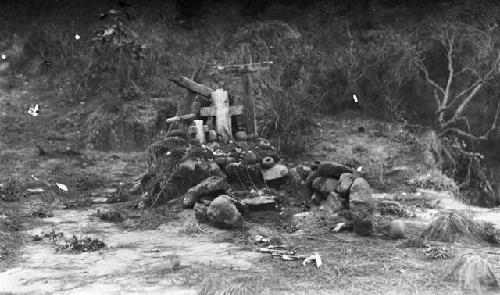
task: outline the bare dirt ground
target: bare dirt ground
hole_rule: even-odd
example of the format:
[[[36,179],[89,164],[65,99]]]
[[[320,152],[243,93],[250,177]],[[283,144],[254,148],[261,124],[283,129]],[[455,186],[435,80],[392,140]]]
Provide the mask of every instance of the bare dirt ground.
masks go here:
[[[197,224],[191,211],[168,208],[133,210],[134,198],[116,204],[84,204],[72,209],[63,209],[69,202],[99,199],[109,189],[127,189],[138,175],[144,171],[146,160],[145,153],[108,153],[79,150],[84,156],[57,153],[41,156],[35,152],[31,136],[43,137],[39,131],[22,133],[23,138],[12,145],[10,138],[1,138],[1,178],[17,177],[24,189],[43,188],[43,193],[29,193],[14,202],[1,202],[1,220],[19,225],[8,240],[11,251],[0,259],[0,294],[268,294],[465,294],[453,283],[442,278],[454,259],[428,260],[422,248],[400,248],[403,242],[385,239],[383,226],[387,221],[396,218],[405,220],[409,238],[418,237],[423,229],[442,211],[454,209],[470,212],[478,219],[488,221],[500,226],[500,211],[467,206],[451,198],[449,194],[427,190],[412,192],[396,185],[387,188],[387,193],[375,194],[376,199],[394,200],[403,194],[441,200],[441,209],[416,208],[412,217],[377,216],[376,236],[360,237],[348,232],[332,233],[329,221],[318,207],[312,208],[314,219],[297,230],[289,231],[290,216],[305,209],[296,207],[286,208],[282,213],[261,213],[251,216],[242,230],[224,231]],[[415,170],[424,168],[414,163],[420,161],[406,143],[408,135],[393,126],[366,121],[329,119],[324,121],[317,137],[319,143],[306,158],[322,160],[356,160],[367,169],[367,178],[374,182],[378,179],[377,171],[385,158],[397,156],[399,165],[412,165]],[[271,243],[281,244],[301,254],[307,255],[318,252],[324,261],[320,269],[312,265],[303,266],[301,261],[286,261],[255,251],[264,245],[253,241],[256,234],[271,238]],[[65,239],[34,241],[33,236],[52,231],[70,236],[98,238],[108,246],[95,252],[75,253],[60,249]],[[481,253],[488,258],[496,273],[500,276],[500,251],[485,243],[432,244],[450,248],[456,256],[469,252]],[[32,123],[16,127],[23,128],[37,125],[37,120],[46,120],[43,115],[37,118],[28,117],[23,108],[37,101],[22,99],[20,92],[3,96],[18,107],[17,112],[3,115]],[[111,209],[118,210],[125,217],[123,222],[113,223],[100,220],[94,213]],[[55,151],[77,146],[71,138],[66,141],[54,141],[46,146]],[[41,210],[53,213],[53,217],[41,218],[32,214]],[[67,184],[68,193],[56,188],[55,183]],[[298,192],[289,192],[289,199],[299,199]],[[371,126],[366,132],[359,132],[358,125]],[[11,130],[5,134],[12,137],[16,130]],[[11,126],[7,119],[2,127]]]

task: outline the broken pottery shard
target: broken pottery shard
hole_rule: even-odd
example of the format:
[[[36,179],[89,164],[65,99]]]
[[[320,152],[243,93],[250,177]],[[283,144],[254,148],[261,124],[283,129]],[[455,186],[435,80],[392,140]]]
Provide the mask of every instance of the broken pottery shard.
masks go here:
[[[332,231],[335,232],[339,232],[345,225],[345,223],[338,223],[333,229]]]
[[[303,262],[303,266],[304,266],[310,262],[315,262],[317,268],[319,268],[322,264],[322,260],[319,254],[317,253],[314,254],[306,258],[305,259]]]
[[[206,196],[214,197],[220,194],[225,192],[229,187],[225,178],[218,176],[213,176],[204,180],[197,185],[189,189],[187,193],[184,195],[183,202],[183,206],[186,208],[192,208],[199,199]]]
[[[346,166],[338,163],[329,162],[331,163],[326,162],[328,163],[323,163],[319,166],[318,171],[318,176],[332,177],[336,179],[339,179],[342,173],[353,173],[353,170]]]
[[[36,194],[45,192],[46,191],[42,188],[29,188],[28,187],[27,192],[31,194]]]
[[[209,220],[216,226],[223,228],[233,228],[237,227],[241,224],[242,220],[242,216],[236,207],[232,202],[228,196],[222,195],[213,200],[207,210],[207,215]]]
[[[68,190],[67,186],[64,184],[56,183],[56,186],[61,190],[67,192]]]
[[[262,173],[264,180],[268,181],[280,179],[288,175],[288,169],[286,166],[279,164],[275,164],[274,166],[269,169],[265,170],[262,170]]]
[[[276,206],[276,199],[272,196],[257,196],[259,197],[250,198],[246,198],[240,201],[245,204],[246,204],[251,211],[268,210],[275,210]]]
[[[340,180],[339,178],[340,183],[338,191],[341,196],[347,196],[348,194],[354,179],[353,175],[350,173],[343,173],[342,175],[341,173]]]
[[[269,156],[263,158],[261,162],[261,167],[264,169],[269,169],[274,166],[275,162],[273,158]]]

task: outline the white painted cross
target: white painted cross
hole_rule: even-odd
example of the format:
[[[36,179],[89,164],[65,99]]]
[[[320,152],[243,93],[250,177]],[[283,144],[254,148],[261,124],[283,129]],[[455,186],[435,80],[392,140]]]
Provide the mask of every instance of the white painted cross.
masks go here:
[[[232,137],[231,116],[239,115],[243,115],[243,106],[229,106],[228,92],[222,89],[218,89],[211,93],[212,103],[213,105],[210,107],[204,107],[200,109],[200,116],[215,116],[216,118],[215,122],[217,134],[221,135],[224,141],[227,142],[228,139]]]

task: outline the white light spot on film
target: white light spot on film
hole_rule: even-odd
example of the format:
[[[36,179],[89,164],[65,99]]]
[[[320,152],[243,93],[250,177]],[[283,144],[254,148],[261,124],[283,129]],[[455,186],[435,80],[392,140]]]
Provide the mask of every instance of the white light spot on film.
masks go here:
[[[76,40],[79,40],[80,39],[80,35],[76,34],[75,37]]]
[[[5,60],[7,58],[5,54],[2,54],[1,57],[2,60]]]

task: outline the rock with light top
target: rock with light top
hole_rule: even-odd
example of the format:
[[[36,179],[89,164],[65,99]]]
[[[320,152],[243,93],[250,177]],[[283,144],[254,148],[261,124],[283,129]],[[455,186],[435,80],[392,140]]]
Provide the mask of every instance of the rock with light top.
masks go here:
[[[241,200],[241,202],[248,206],[249,210],[252,211],[276,210],[276,198],[273,196],[258,196],[256,197],[246,198]]]
[[[192,208],[198,200],[202,197],[214,197],[220,194],[225,192],[229,187],[227,182],[224,177],[217,176],[213,176],[204,180],[197,185],[189,189],[183,198],[183,204],[184,208]]]
[[[281,179],[287,176],[288,174],[288,169],[285,165],[279,164],[275,164],[274,166],[268,169],[264,170],[262,170],[262,175],[264,180],[267,181],[271,181]]]

